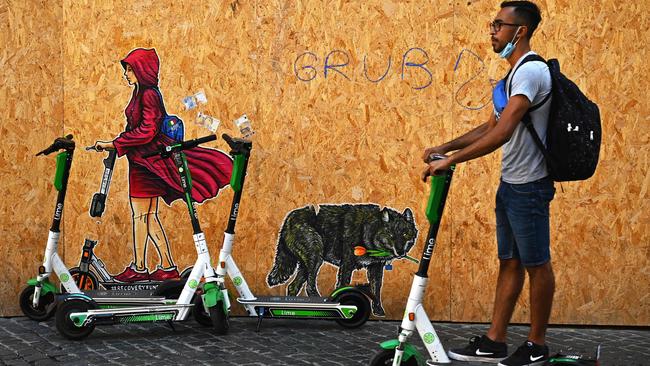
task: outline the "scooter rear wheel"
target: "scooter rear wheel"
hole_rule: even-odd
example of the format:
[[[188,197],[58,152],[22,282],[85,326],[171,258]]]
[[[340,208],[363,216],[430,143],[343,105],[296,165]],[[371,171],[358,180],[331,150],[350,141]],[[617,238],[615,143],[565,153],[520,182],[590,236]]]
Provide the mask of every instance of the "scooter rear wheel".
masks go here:
[[[371,306],[370,308],[370,303],[367,297],[357,292],[351,291],[344,291],[334,299],[342,305],[353,305],[357,307],[357,310],[353,316],[349,319],[340,318],[335,320],[338,324],[346,328],[357,328],[364,324],[370,316]]]
[[[210,317],[215,330],[215,333],[219,335],[224,335],[228,332],[229,328],[229,315],[226,309],[224,309],[224,305],[223,300],[218,300],[215,306],[209,308]]]
[[[154,291],[152,296],[162,296],[168,299],[178,299],[186,283],[186,279],[176,279],[172,280],[167,280],[158,285]]]
[[[37,307],[33,307],[33,297],[35,290],[35,286],[29,284],[21,293],[19,299],[19,304],[22,311],[28,318],[38,321],[43,321],[48,319],[53,316],[56,310],[55,298],[54,294],[50,292],[44,295],[42,293],[39,299],[39,303]]]
[[[371,360],[369,364],[371,366],[383,366],[392,365],[395,354],[395,349],[383,349],[374,356]],[[418,366],[418,363],[416,357],[412,357],[407,361],[402,361],[399,365],[410,366]]]
[[[56,329],[66,338],[72,340],[80,340],[85,338],[91,334],[95,327],[94,324],[78,327],[70,318],[70,314],[77,312],[85,312],[93,308],[92,304],[86,301],[78,299],[71,299],[59,304],[56,314]]]

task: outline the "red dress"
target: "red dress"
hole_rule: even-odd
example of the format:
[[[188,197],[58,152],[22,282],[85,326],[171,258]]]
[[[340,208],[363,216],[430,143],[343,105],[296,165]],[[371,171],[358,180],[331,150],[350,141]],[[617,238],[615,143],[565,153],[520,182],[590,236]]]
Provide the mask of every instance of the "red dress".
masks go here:
[[[161,197],[169,204],[183,195],[179,176],[172,159],[162,159],[158,156],[143,158],[145,154],[156,150],[160,147],[172,144],[173,140],[159,131],[163,113],[161,101],[157,92],[159,64],[158,57],[153,49],[134,49],[122,62],[123,67],[130,65],[139,82],[125,111],[127,122],[126,130],[113,141],[119,156],[126,155],[129,162],[129,184],[131,197],[140,198]],[[221,188],[228,184],[232,173],[233,164],[230,156],[218,150],[197,147],[185,151],[192,179],[192,198],[199,203],[216,196]]]

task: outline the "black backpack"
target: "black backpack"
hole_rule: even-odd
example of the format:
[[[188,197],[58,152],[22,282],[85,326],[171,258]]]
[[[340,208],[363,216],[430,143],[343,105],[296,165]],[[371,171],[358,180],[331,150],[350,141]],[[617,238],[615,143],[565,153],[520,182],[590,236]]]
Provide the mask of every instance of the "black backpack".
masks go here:
[[[594,174],[598,161],[601,142],[601,120],[598,106],[587,98],[572,81],[565,77],[560,71],[560,66],[557,59],[552,59],[547,62],[540,56],[534,54],[528,56],[522,61],[514,72],[525,63],[531,61],[542,61],[548,65],[552,82],[552,92],[539,104],[530,108],[524,116],[522,120],[532,135],[536,144],[541,150],[545,158],[550,177],[555,181],[571,181],[587,179]],[[552,94],[552,101],[549,117],[546,140],[546,148],[533,127],[530,113],[545,104]],[[509,91],[513,88],[511,79]]]

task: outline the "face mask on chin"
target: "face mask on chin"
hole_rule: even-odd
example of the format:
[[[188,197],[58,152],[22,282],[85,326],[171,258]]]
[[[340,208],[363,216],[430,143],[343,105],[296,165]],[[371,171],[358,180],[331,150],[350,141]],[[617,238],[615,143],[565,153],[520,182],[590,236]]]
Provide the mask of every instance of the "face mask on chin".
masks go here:
[[[499,57],[506,59],[507,58],[512,54],[516,47],[517,42],[518,44],[519,38],[513,45],[513,42],[517,36],[517,33],[521,27],[518,27],[512,40],[503,48],[501,52],[499,52]]]

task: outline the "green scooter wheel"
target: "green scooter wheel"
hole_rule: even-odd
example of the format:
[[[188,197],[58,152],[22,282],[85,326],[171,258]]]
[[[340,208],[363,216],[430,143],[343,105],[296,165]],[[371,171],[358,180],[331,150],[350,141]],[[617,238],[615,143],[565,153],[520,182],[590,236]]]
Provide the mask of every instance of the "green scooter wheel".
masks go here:
[[[395,349],[383,349],[374,356],[371,360],[369,364],[371,366],[379,366],[392,365],[395,354]],[[418,363],[416,357],[411,357],[406,361],[402,361],[399,365],[410,366],[418,366]]]
[[[85,312],[93,308],[92,304],[86,301],[78,299],[71,299],[59,304],[56,314],[56,329],[66,338],[72,340],[80,340],[85,338],[91,334],[95,327],[94,324],[78,326],[70,318],[70,314],[78,312]]]
[[[29,284],[21,293],[19,299],[19,304],[22,311],[28,318],[38,321],[43,321],[48,319],[54,315],[56,309],[55,298],[54,294],[50,292],[44,295],[42,294],[39,299],[39,303],[37,307],[33,307],[33,296],[35,291],[35,287]]]
[[[224,335],[228,332],[229,328],[229,316],[227,311],[225,308],[223,300],[218,300],[215,306],[209,308],[210,317],[216,334],[220,335]]]

